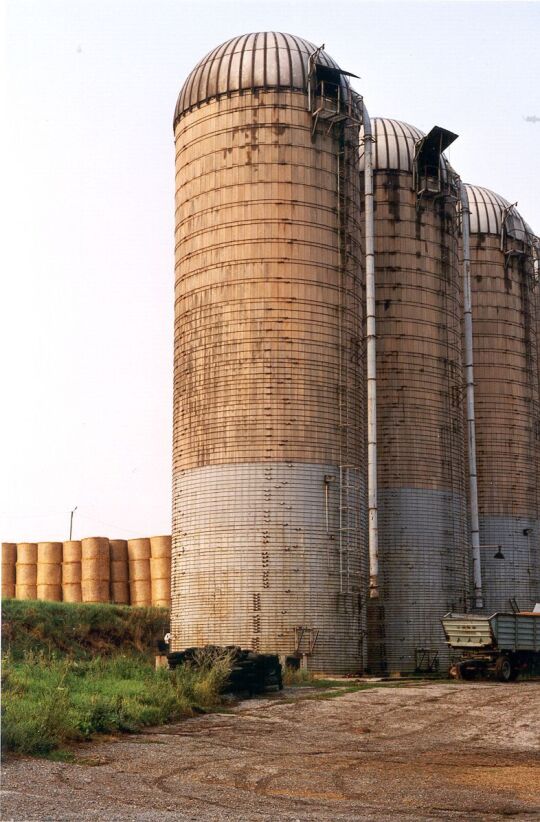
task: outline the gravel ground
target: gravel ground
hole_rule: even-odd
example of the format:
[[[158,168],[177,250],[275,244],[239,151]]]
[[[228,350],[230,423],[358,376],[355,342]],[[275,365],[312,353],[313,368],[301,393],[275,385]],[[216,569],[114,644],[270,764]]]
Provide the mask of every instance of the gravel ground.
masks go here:
[[[9,756],[3,767],[2,820],[78,820],[166,822],[174,820],[358,820],[418,822],[426,820],[540,820],[540,759],[539,748],[540,684],[429,683],[397,688],[381,688],[345,694],[333,699],[305,699],[310,693],[296,690],[278,698],[244,701],[231,711],[204,716],[132,736],[105,739],[76,746],[77,764]]]

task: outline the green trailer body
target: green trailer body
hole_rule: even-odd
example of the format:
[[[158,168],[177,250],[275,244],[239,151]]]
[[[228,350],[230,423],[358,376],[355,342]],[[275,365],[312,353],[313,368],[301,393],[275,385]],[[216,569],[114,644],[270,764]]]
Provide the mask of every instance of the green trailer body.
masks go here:
[[[455,676],[468,679],[478,676],[493,673],[501,680],[508,681],[516,678],[519,673],[533,673],[540,672],[540,613],[525,612],[496,613],[489,616],[468,614],[447,614],[441,619],[448,646],[462,656],[451,668],[450,673]]]

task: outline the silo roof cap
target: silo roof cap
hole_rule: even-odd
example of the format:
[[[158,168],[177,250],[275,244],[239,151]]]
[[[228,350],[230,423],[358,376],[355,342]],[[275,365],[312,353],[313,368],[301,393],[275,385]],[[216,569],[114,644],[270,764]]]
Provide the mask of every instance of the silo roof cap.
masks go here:
[[[499,195],[486,188],[465,183],[465,188],[469,204],[470,216],[470,233],[475,233],[500,235],[504,225],[504,227],[508,235],[522,242],[532,245],[536,239],[532,230],[524,220],[514,205]]]
[[[395,170],[413,173],[416,144],[426,136],[423,131],[407,123],[393,119],[376,117],[371,120],[372,134],[374,138],[373,167],[377,170]],[[362,126],[360,133],[360,169],[364,168],[364,146],[363,141],[364,131]],[[446,157],[441,155],[441,166],[444,172],[449,172],[453,177],[455,174]]]
[[[277,32],[260,32],[246,34],[233,38],[213,49],[197,64],[187,78],[180,92],[175,110],[174,123],[187,111],[211,99],[222,95],[245,90],[262,89],[307,90],[308,58],[317,50],[317,46],[302,38],[289,34]],[[348,88],[349,82],[337,64],[324,50],[318,53],[317,60],[320,65],[339,71],[340,84]]]

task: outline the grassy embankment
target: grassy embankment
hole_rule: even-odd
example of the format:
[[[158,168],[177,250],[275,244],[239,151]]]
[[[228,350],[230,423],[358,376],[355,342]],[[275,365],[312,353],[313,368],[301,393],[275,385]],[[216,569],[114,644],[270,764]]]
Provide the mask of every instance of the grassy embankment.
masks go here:
[[[49,754],[67,742],[87,739],[99,732],[133,732],[145,726],[160,724],[211,708],[220,702],[219,692],[229,672],[229,659],[200,660],[200,667],[183,667],[171,673],[166,669],[154,670],[155,642],[162,637],[168,622],[168,613],[165,609],[7,600],[2,601],[2,747],[6,750],[31,754]]]

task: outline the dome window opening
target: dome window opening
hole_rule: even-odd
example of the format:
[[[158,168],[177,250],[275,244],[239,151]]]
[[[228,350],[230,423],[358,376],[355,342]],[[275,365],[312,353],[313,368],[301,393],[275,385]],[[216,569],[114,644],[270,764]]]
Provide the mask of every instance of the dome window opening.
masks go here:
[[[355,95],[345,77],[357,77],[357,75],[342,70],[336,67],[326,65],[317,60],[324,46],[323,45],[310,55],[308,66],[308,106],[314,121],[314,132],[318,119],[329,121],[329,128],[335,123],[350,119],[359,122],[358,116],[354,113],[356,108],[354,99]]]
[[[442,158],[443,152],[457,139],[458,135],[436,125],[430,132],[416,143],[413,169],[414,183],[418,197],[441,194],[443,188],[445,168]]]

